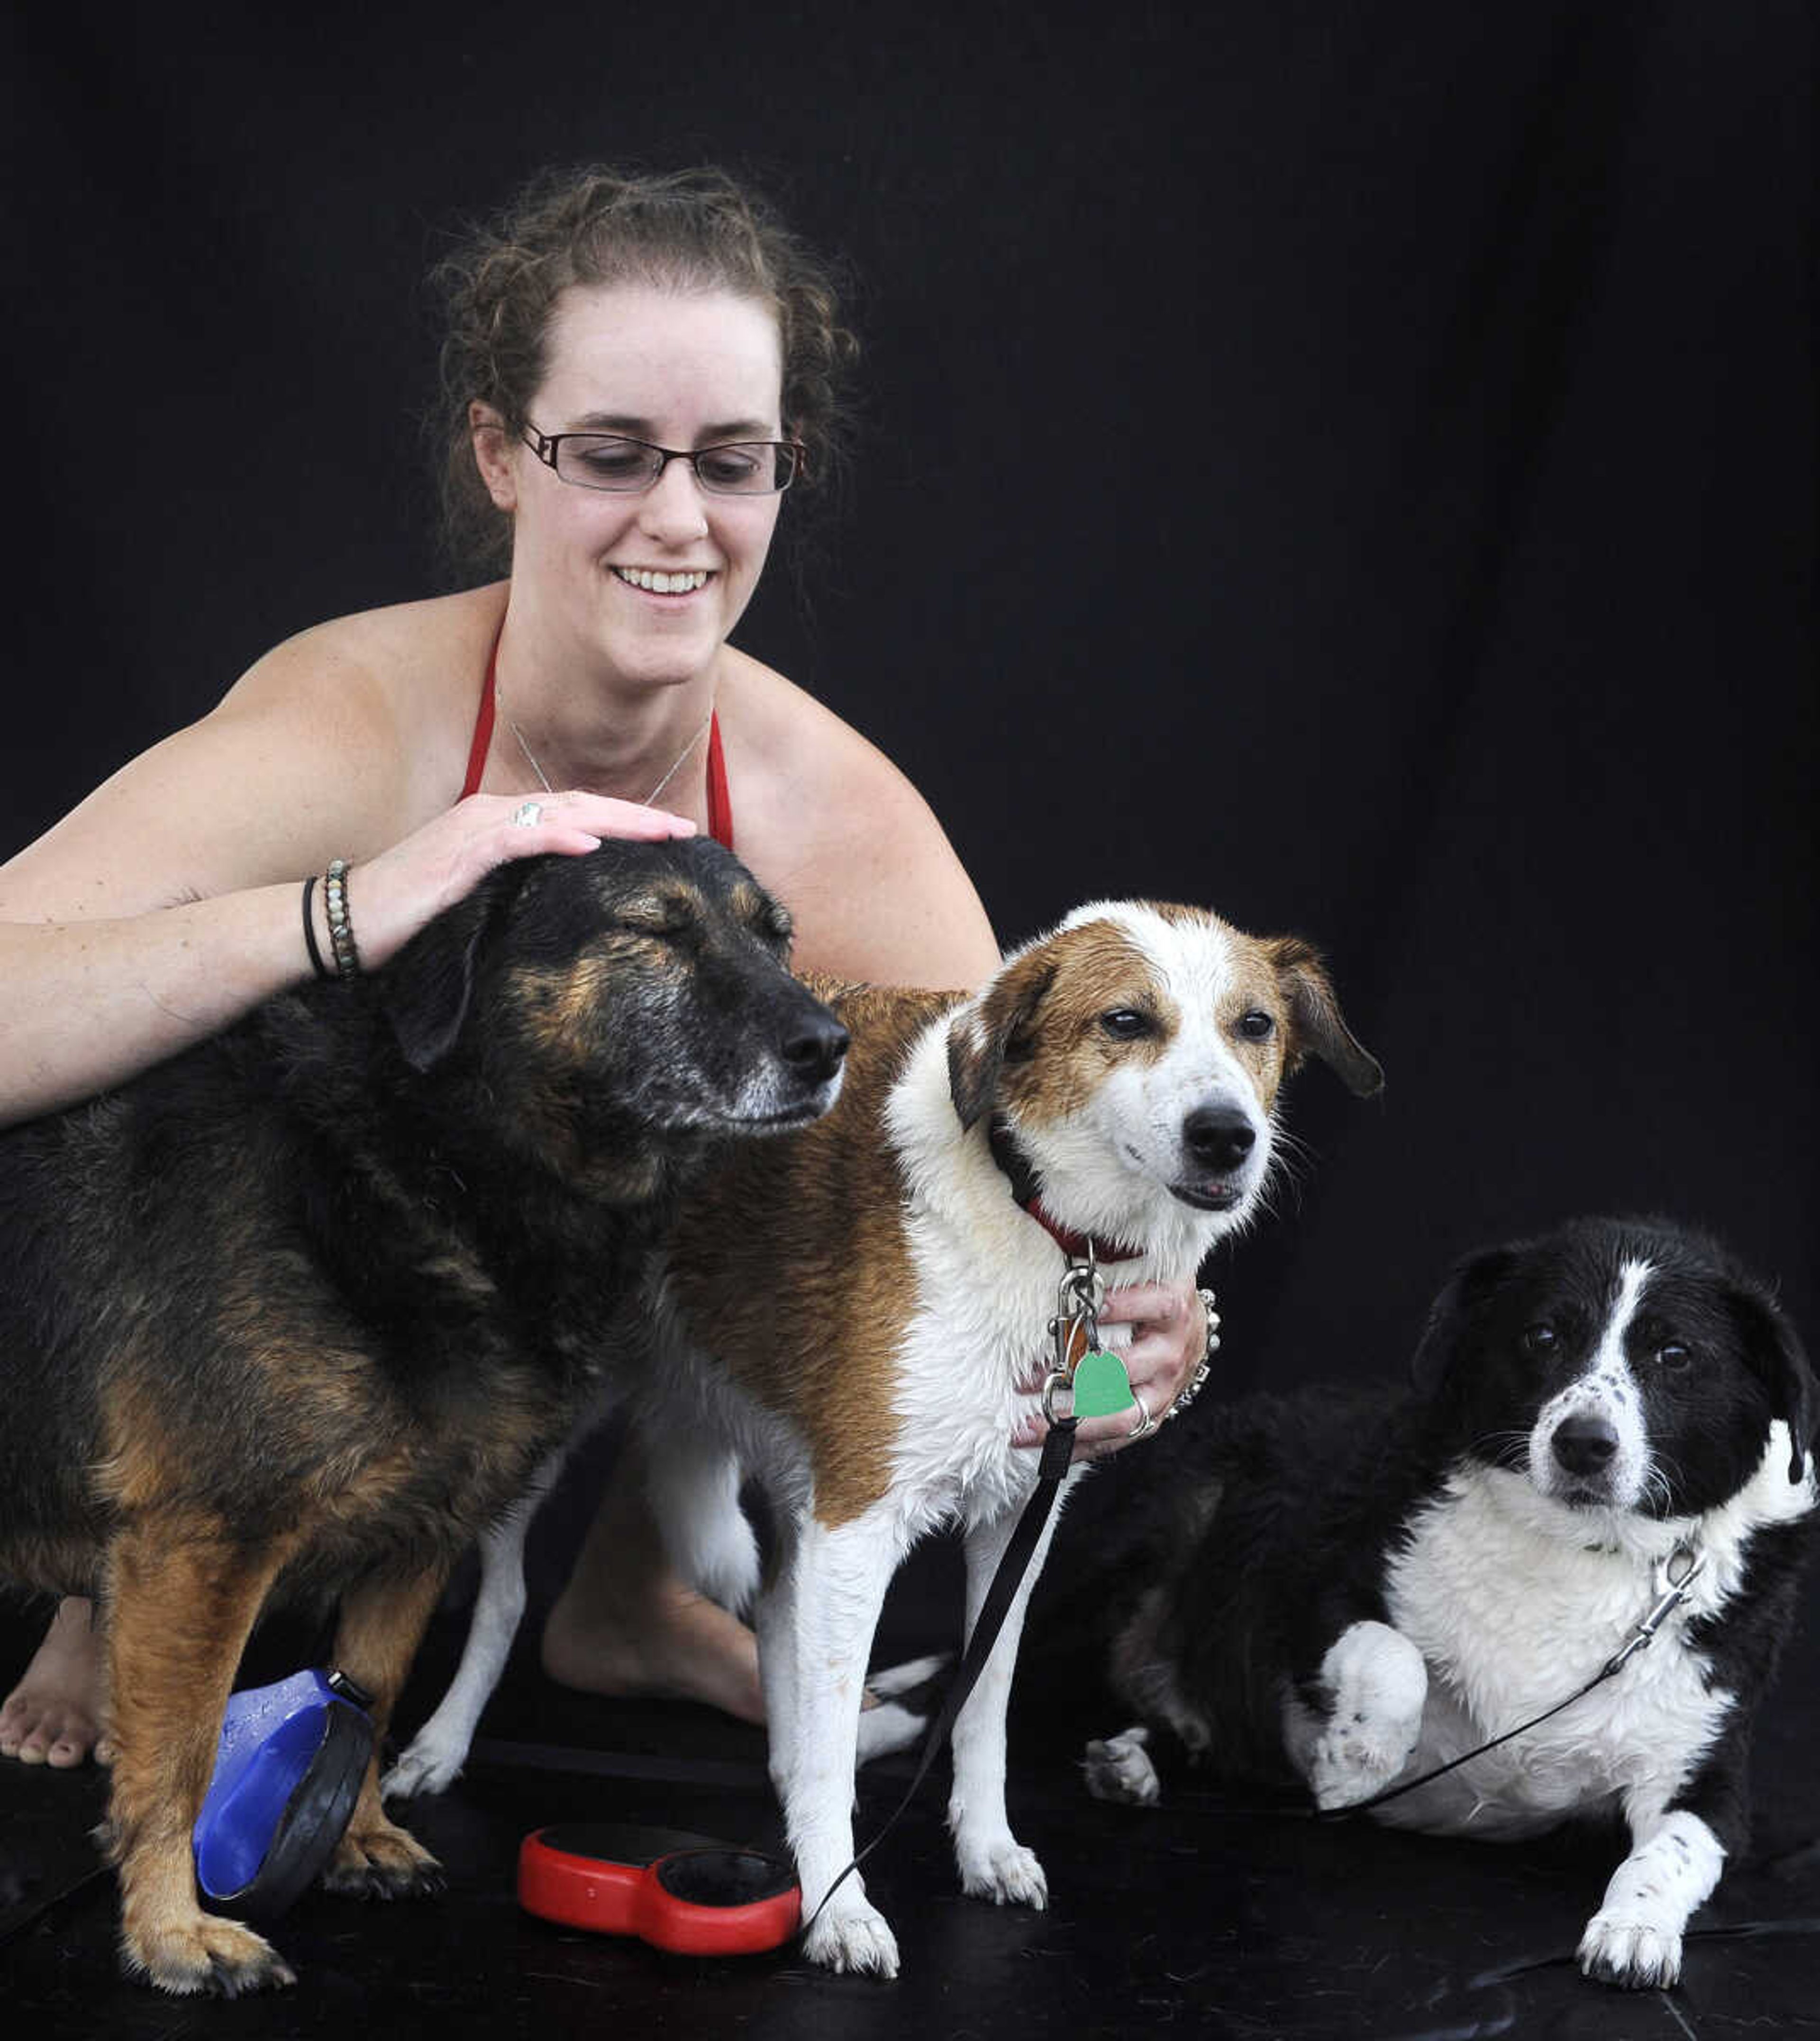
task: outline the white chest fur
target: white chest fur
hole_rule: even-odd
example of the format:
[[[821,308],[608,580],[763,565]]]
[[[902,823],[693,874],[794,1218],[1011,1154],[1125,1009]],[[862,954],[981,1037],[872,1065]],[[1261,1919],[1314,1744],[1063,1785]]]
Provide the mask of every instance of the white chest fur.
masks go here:
[[[1066,1257],[1015,1202],[978,1128],[967,1134],[957,1122],[950,1095],[944,1034],[937,1024],[917,1044],[890,1101],[886,1120],[905,1187],[905,1222],[917,1286],[914,1307],[906,1312],[891,1398],[899,1421],[891,1489],[916,1530],[933,1517],[953,1513],[970,1521],[999,1516],[1026,1495],[1036,1478],[1036,1452],[1011,1444],[1014,1433],[1039,1410],[1040,1383],[1051,1351],[1046,1327],[1055,1312]],[[1189,1281],[1222,1222],[1177,1204],[1148,1181],[1134,1181],[1120,1237],[1144,1240],[1146,1253],[1105,1270],[1108,1284]],[[1107,1326],[1105,1345],[1116,1349],[1127,1337],[1127,1328]]]
[[[1503,1837],[1530,1833],[1616,1798],[1628,1809],[1669,1799],[1720,1728],[1735,1696],[1708,1685],[1709,1665],[1686,1639],[1688,1616],[1715,1610],[1736,1588],[1743,1539],[1727,1526],[1661,1525],[1633,1518],[1619,1528],[1601,1516],[1579,1524],[1513,1474],[1475,1467],[1455,1474],[1442,1498],[1423,1513],[1388,1571],[1391,1621],[1421,1651],[1430,1675],[1421,1742],[1406,1770],[1413,1776],[1543,1714],[1589,1681],[1629,1639],[1659,1593],[1656,1568],[1684,1535],[1703,1536],[1710,1549],[1708,1568],[1650,1647],[1559,1714],[1448,1777],[1386,1806],[1383,1818],[1429,1829]]]

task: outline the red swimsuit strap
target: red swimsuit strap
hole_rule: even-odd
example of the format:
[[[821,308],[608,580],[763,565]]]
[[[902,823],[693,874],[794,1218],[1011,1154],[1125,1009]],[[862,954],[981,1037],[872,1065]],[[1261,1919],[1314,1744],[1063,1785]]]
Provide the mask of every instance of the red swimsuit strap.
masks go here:
[[[711,715],[707,753],[707,795],[709,833],[729,851],[734,848],[732,811],[717,711]],[[497,711],[496,670],[499,633],[496,635],[488,662],[461,795],[464,799],[479,790],[493,737]]]
[[[708,815],[710,834],[729,851],[734,849],[733,819],[717,711],[712,715],[708,741],[707,767]]]
[[[465,798],[479,791],[493,735],[496,714],[496,666],[499,635],[497,632],[489,658],[460,798]]]

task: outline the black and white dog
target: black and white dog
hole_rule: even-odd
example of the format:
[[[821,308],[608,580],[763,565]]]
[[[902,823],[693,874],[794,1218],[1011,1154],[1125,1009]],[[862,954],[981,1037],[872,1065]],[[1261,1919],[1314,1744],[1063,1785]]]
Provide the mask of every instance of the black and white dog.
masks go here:
[[[1611,1984],[1660,1987],[1679,1976],[1684,1927],[1746,1839],[1750,1727],[1791,1616],[1817,1491],[1808,1453],[1815,1386],[1799,1341],[1767,1290],[1711,1242],[1664,1223],[1597,1219],[1475,1257],[1457,1268],[1435,1305],[1416,1360],[1414,1392],[1393,1398],[1328,1391],[1245,1399],[1194,1428],[1193,1463],[1128,1551],[1131,1616],[1112,1643],[1112,1684],[1141,1724],[1088,1750],[1089,1786],[1102,1798],[1149,1802],[1158,1794],[1150,1731],[1234,1777],[1301,1781],[1323,1810],[1357,1806],[1589,1691],[1544,1722],[1436,1780],[1371,1809],[1378,1820],[1436,1833],[1514,1840],[1585,1814],[1621,1814],[1631,1841],[1580,1943],[1581,1968]],[[1654,1612],[1660,1628],[1601,1680]]]

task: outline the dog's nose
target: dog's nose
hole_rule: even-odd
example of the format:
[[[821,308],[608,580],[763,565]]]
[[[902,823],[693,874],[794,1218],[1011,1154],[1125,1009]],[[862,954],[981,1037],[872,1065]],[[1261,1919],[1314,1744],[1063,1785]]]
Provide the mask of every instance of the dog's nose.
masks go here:
[[[1609,1421],[1593,1412],[1582,1412],[1565,1417],[1554,1430],[1550,1448],[1555,1459],[1567,1473],[1583,1477],[1594,1475],[1603,1471],[1617,1452],[1618,1436]]]
[[[807,1082],[822,1082],[832,1078],[839,1069],[850,1044],[849,1032],[830,1014],[806,1015],[787,1029],[780,1046],[780,1056],[793,1074]]]
[[[1211,1172],[1227,1172],[1242,1163],[1255,1146],[1257,1132],[1245,1114],[1231,1107],[1203,1106],[1189,1113],[1184,1122],[1183,1139],[1185,1149],[1196,1162]]]

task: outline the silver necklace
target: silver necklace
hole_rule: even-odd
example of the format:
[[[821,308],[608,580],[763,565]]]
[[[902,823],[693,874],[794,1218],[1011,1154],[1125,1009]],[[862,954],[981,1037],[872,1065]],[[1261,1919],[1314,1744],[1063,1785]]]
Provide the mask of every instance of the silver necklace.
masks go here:
[[[708,716],[696,730],[662,778],[644,798],[642,805],[650,807],[666,788],[710,727],[715,713],[712,707]],[[524,756],[545,793],[554,795],[555,791],[515,720],[508,714],[505,719]]]

